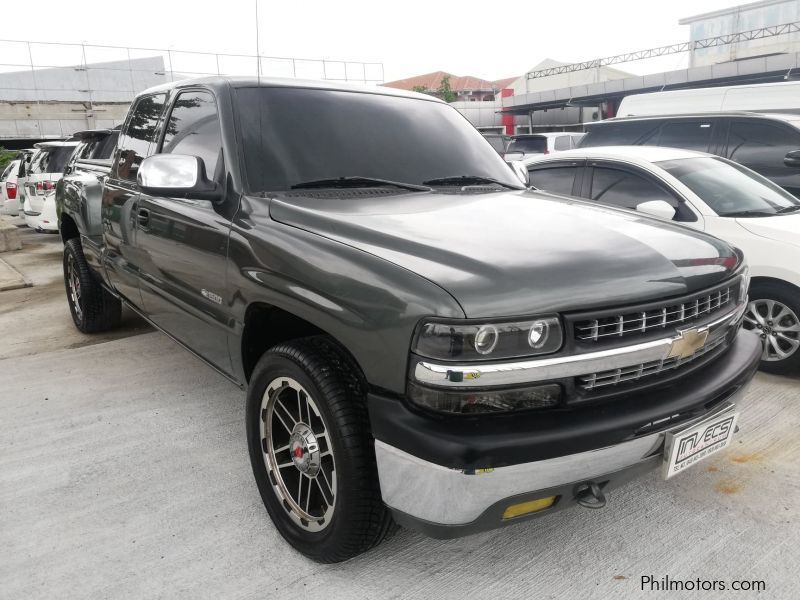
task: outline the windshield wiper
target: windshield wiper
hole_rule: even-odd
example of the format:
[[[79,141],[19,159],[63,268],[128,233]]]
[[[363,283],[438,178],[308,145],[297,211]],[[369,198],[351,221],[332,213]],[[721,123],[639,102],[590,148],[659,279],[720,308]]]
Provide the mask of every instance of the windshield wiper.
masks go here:
[[[292,185],[291,189],[337,188],[355,188],[378,187],[390,186],[413,191],[431,191],[431,187],[409,183],[391,181],[382,179],[358,176],[343,177],[314,180]]]
[[[745,210],[741,211],[728,212],[719,216],[730,217],[770,217],[775,216],[778,212],[769,212],[758,210]]]
[[[777,214],[784,214],[794,212],[800,210],[800,204],[796,205],[792,205],[782,208],[777,211]]]
[[[426,185],[462,185],[460,186],[487,184],[493,184],[512,189],[523,189],[518,187],[490,178],[481,176],[469,175],[462,175],[460,176],[454,176],[432,179],[422,182]]]

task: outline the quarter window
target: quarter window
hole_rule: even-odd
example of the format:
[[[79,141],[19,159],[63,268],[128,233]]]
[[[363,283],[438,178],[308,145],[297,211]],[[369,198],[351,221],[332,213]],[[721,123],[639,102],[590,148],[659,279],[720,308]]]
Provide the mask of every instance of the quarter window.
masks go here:
[[[117,160],[117,174],[121,179],[135,180],[138,168],[144,158],[150,154],[150,145],[154,139],[157,126],[165,104],[166,94],[157,94],[140,98],[135,106],[120,138]]]
[[[569,150],[571,146],[570,145],[571,136],[560,136],[555,139],[554,146],[554,150],[559,151]]]
[[[176,100],[167,123],[162,152],[196,156],[202,158],[208,179],[215,179],[221,151],[221,134],[215,99],[211,93],[199,91],[181,93]]]

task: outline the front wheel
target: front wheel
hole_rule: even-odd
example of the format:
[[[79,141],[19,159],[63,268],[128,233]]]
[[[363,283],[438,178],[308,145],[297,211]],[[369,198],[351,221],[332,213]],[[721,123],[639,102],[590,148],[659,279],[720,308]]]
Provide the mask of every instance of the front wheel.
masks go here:
[[[800,298],[797,293],[781,284],[769,283],[751,287],[750,299],[744,319],[744,328],[756,331],[760,335],[763,346],[761,370],[777,374],[794,374],[800,372]]]
[[[263,502],[278,531],[297,550],[312,559],[327,563],[344,561],[380,543],[393,528],[391,516],[381,499],[364,391],[351,359],[328,338],[319,336],[297,340],[276,346],[264,354],[255,368],[249,384],[246,412],[247,437],[253,471]]]

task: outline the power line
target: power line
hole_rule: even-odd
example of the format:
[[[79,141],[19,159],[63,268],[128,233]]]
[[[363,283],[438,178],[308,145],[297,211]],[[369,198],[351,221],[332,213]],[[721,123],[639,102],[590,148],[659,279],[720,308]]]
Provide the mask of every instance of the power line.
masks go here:
[[[800,32],[800,21],[788,23],[741,32],[653,48],[575,63],[528,72],[527,79],[533,79],[591,69],[616,64],[687,52],[694,50],[715,47]]]

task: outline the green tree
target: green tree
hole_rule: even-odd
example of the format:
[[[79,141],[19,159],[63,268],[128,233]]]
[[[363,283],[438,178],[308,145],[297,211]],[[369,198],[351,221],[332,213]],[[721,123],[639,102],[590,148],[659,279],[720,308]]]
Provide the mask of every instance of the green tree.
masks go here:
[[[457,99],[457,95],[452,89],[450,85],[450,76],[446,75],[441,79],[440,86],[436,92],[436,95],[446,102],[451,103]]]
[[[0,147],[0,172],[4,170],[8,163],[15,159],[20,151],[12,150],[8,150],[1,146]]]

